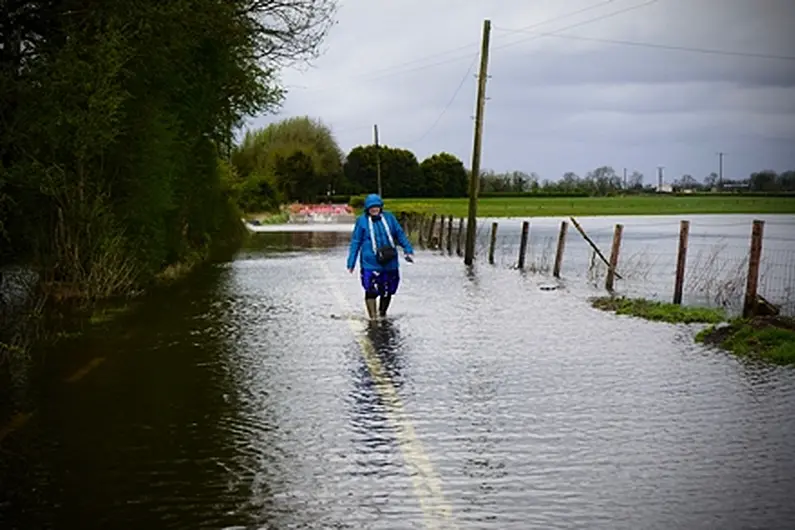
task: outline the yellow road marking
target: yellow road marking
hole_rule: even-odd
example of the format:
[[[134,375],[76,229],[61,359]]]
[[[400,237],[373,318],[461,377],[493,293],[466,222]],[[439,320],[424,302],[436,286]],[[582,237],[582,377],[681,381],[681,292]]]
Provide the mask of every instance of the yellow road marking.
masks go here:
[[[8,436],[25,425],[33,415],[33,412],[27,413],[20,412],[14,415],[8,423],[0,431],[0,443]]]
[[[426,528],[457,528],[452,518],[452,508],[446,501],[443,494],[440,478],[435,471],[429,457],[424,450],[415,430],[406,413],[397,391],[379,359],[372,343],[355,320],[348,318],[348,323],[361,349],[365,362],[386,409],[388,418],[395,431],[404,460],[409,469],[414,490],[425,516]],[[351,313],[351,307],[335,281],[327,264],[323,263],[332,291],[346,315]]]
[[[93,359],[80,369],[66,379],[66,382],[71,383],[77,382],[81,379],[91,371],[103,363],[105,359],[101,357]]]

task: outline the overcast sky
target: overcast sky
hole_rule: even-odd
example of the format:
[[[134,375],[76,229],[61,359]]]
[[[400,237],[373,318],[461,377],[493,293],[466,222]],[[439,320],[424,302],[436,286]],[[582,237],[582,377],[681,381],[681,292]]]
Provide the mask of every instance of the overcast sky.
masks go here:
[[[724,178],[742,178],[763,167],[780,171],[795,168],[795,60],[712,54],[599,42],[580,38],[617,40],[765,55],[795,56],[795,0],[340,0],[337,23],[324,43],[324,54],[309,67],[283,71],[281,80],[290,90],[280,113],[249,120],[257,128],[287,116],[308,115],[328,123],[345,153],[355,146],[372,142],[374,123],[378,123],[381,143],[413,150],[419,160],[438,151],[449,151],[471,165],[478,62],[483,19],[490,18],[492,26],[481,168],[501,171],[520,170],[553,180],[570,170],[582,175],[601,165],[644,172],[646,183],[655,182],[656,166],[663,165],[667,183],[687,172],[699,179],[718,169],[718,152],[724,152]]]

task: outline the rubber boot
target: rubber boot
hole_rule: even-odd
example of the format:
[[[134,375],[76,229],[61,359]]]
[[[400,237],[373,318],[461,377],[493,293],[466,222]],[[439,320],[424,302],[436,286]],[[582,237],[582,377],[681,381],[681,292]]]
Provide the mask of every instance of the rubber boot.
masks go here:
[[[381,317],[385,317],[389,306],[391,301],[391,296],[384,296],[380,298],[379,305],[379,313]]]
[[[365,302],[367,310],[370,320],[376,320],[378,315],[376,307],[376,298],[366,298]]]

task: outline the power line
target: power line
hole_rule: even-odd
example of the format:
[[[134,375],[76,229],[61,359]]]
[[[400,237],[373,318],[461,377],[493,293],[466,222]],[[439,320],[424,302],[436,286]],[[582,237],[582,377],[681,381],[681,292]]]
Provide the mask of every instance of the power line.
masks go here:
[[[631,6],[580,22],[566,26],[552,32],[543,33],[533,32],[532,36],[499,46],[492,49],[503,49],[514,45],[523,43],[546,36],[552,36],[556,35],[560,32],[590,24],[604,20],[632,11],[646,7],[657,2],[659,0],[649,0],[643,3]],[[525,30],[519,32],[524,32],[531,33]]]
[[[477,56],[475,56],[465,75],[454,92],[452,97],[439,115],[429,128],[423,133],[421,137],[408,145],[416,144],[425,138],[438,123],[453,103],[456,97],[463,85],[476,61]],[[590,23],[602,20],[655,3],[658,0],[650,0],[644,3],[636,5],[590,19],[574,24],[568,26],[558,31],[562,31]],[[614,0],[608,0],[608,1],[577,10],[573,12],[563,15],[535,24],[533,27],[548,23],[562,18],[566,18],[595,8],[600,7],[606,3],[610,3]],[[493,48],[494,49],[500,49],[525,41],[543,36],[536,34],[529,38],[517,41]]]
[[[478,57],[477,51],[406,69],[399,67],[424,62],[431,58],[444,56],[455,52],[474,47],[479,47],[480,43],[478,42],[434,54],[388,67],[375,70],[348,78],[352,80],[373,81],[389,77],[410,73],[451,63]],[[578,15],[591,10],[613,3],[616,0],[603,0],[597,3],[532,24],[521,29],[528,30]],[[615,13],[585,21],[562,29],[561,31],[606,18],[638,7],[634,6]],[[492,49],[498,49],[528,41],[538,37],[534,36],[518,40]],[[297,87],[308,91],[321,90],[327,90],[329,85],[316,88]],[[658,1],[652,0],[646,4]],[[344,86],[340,84],[334,86]]]
[[[566,34],[562,34],[555,32],[530,32],[523,29],[518,29],[498,28],[502,31],[517,33],[532,33],[540,37],[545,36],[574,40],[596,42],[667,50],[693,52],[697,53],[755,58],[795,61],[795,56],[791,56],[748,52],[735,51],[666,44],[634,41],[604,38],[586,37]]]
[[[564,27],[555,31],[564,31],[603,20],[645,7],[657,2],[659,0],[649,0],[643,3],[631,6],[595,17],[573,24]],[[608,0],[584,8],[542,21],[528,27],[535,27],[582,13],[613,2],[615,0]],[[396,73],[407,73],[424,69],[439,65],[461,60],[467,58],[471,58],[474,62],[479,55],[477,54],[471,54],[425,65]],[[491,48],[492,50],[501,49],[542,37],[545,35],[533,34],[532,36]],[[373,80],[394,75],[394,74],[379,75],[369,80]],[[447,109],[445,109],[431,128],[439,121]],[[460,89],[460,85],[453,96],[453,100]],[[448,106],[452,104],[452,99]]]
[[[414,141],[409,143],[408,145],[416,144],[423,140],[434,128],[452,105],[461,89],[471,73],[473,68],[477,61],[477,56],[475,56],[469,66],[467,70],[450,99],[435,120],[423,134],[419,138]]]
[[[542,34],[535,33],[528,37],[504,44],[500,46],[493,47],[492,50],[501,49],[533,40],[542,37],[600,21],[648,6],[657,2],[659,0],[648,0],[648,1],[608,13],[566,26],[552,33]],[[473,59],[473,66],[480,54],[476,53],[436,62],[406,70],[379,75],[368,79],[373,80],[421,70],[469,58]],[[615,0],[607,0],[539,22],[525,28],[524,30],[535,27],[580,14],[613,2]],[[467,72],[448,103],[434,122],[421,138],[411,143],[416,143],[425,137],[438,123],[454,101],[470,72],[472,67],[471,64]],[[449,51],[425,57],[427,58],[407,62],[402,64],[409,64],[422,61],[430,57],[442,55],[451,52]],[[345,130],[358,130],[360,127],[352,127]],[[328,89],[328,85],[321,88]],[[452,51],[463,49],[458,48]]]

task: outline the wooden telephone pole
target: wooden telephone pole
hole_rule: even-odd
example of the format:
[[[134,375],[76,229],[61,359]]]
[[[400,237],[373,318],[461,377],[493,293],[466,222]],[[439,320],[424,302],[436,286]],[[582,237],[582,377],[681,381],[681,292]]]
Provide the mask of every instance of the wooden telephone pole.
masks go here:
[[[488,59],[491,24],[489,19],[483,21],[483,26],[480,68],[479,72],[473,150],[471,168],[471,175],[469,183],[469,202],[464,263],[468,265],[472,265],[474,258],[477,210],[477,199],[479,191],[479,177],[482,139],[482,130],[488,63]]]
[[[374,141],[376,149],[376,162],[377,178],[377,182],[378,194],[383,198],[381,179],[380,155],[380,151],[378,133],[378,126],[376,123],[374,126]]]

